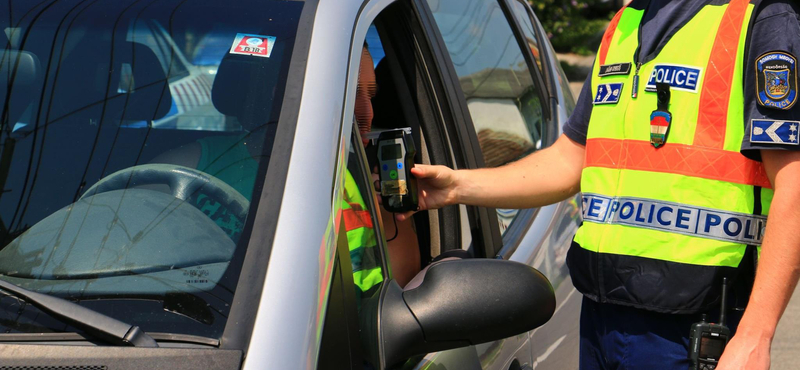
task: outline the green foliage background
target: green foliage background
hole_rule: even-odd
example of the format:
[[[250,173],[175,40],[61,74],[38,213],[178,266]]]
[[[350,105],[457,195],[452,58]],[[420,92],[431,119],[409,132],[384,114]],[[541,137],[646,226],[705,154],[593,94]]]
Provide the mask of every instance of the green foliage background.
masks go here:
[[[614,14],[614,0],[608,0],[604,2],[599,0],[529,0],[532,8],[543,25],[554,48],[559,52],[573,52],[586,55],[595,52],[603,31]]]

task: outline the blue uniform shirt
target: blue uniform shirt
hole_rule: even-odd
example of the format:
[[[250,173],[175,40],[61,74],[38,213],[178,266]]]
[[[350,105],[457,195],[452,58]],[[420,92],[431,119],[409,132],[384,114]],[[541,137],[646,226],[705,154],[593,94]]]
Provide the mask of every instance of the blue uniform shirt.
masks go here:
[[[756,94],[756,59],[767,52],[780,51],[790,53],[796,58],[800,56],[800,5],[792,0],[764,0],[755,12],[755,19],[751,28],[750,45],[745,66],[744,87],[745,109],[744,113],[746,132],[741,149],[743,154],[753,159],[760,160],[759,149],[777,149],[800,150],[800,145],[750,142],[751,120],[782,120],[800,121],[800,102],[786,111],[758,106]],[[641,52],[641,62],[645,63],[654,58],[675,32],[687,22],[704,6],[715,0],[651,0],[642,21]],[[574,141],[585,145],[593,98],[591,88],[592,75],[589,75],[579,95],[576,108],[564,126],[564,134]],[[634,0],[629,6],[639,9],[646,1]],[[786,130],[791,127],[787,123]]]

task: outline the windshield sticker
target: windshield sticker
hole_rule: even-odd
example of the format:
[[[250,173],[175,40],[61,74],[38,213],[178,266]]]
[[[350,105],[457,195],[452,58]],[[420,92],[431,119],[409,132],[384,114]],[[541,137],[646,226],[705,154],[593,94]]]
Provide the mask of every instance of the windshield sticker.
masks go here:
[[[262,57],[270,57],[272,51],[277,37],[271,36],[267,36],[247,34],[237,33],[229,53],[234,54],[248,55]]]
[[[797,90],[797,60],[792,54],[780,51],[774,51],[763,54],[756,61],[756,86],[757,98],[759,105],[768,108],[787,110],[793,106],[796,102],[798,97]]]
[[[208,277],[209,275],[209,270],[207,269],[197,268],[184,270],[182,275],[186,277],[185,284],[205,284],[209,283]]]

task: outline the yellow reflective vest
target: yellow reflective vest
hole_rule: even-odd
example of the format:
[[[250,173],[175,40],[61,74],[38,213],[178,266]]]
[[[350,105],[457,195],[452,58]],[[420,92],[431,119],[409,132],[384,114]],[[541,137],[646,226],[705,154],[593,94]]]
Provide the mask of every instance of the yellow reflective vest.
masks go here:
[[[371,215],[352,175],[348,170],[345,177],[344,199],[342,201],[342,210],[344,225],[346,231],[352,266],[354,283],[363,292],[380,283],[383,279],[381,268],[374,249],[377,245],[377,241],[373,226]]]
[[[595,94],[587,135],[585,163],[581,178],[584,220],[575,237],[567,260],[575,287],[591,299],[669,313],[689,313],[705,311],[719,304],[722,278],[736,279],[739,265],[762,240],[772,191],[761,163],[746,158],[740,152],[744,131],[744,104],[743,77],[744,65],[747,35],[753,8],[748,0],[731,0],[722,4],[707,5],[673,35],[654,59],[635,63],[643,10],[625,8],[616,15],[605,34],[594,66],[591,89]],[[655,89],[658,82],[669,84],[671,96],[668,107],[671,119],[665,144],[657,148],[651,144],[651,116],[658,106]],[[626,75],[624,63],[632,63]]]

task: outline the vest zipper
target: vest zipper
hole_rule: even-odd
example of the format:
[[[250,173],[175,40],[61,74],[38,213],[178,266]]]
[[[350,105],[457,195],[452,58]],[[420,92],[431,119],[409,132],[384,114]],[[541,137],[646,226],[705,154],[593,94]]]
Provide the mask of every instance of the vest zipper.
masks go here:
[[[634,99],[638,97],[639,79],[639,72],[642,65],[641,58],[640,58],[642,39],[642,32],[643,24],[640,22],[638,29],[637,36],[637,47],[635,51],[634,58],[634,62],[636,65],[636,69],[635,73],[633,77],[632,90],[631,97]],[[650,5],[650,0],[646,0],[644,4],[644,9],[643,20]]]
[[[635,73],[633,77],[632,89],[632,93],[631,97],[633,98],[637,98],[638,94],[639,82],[639,72],[642,65],[642,64],[643,63],[639,62],[636,64],[636,68]]]

